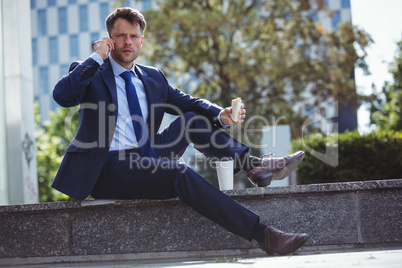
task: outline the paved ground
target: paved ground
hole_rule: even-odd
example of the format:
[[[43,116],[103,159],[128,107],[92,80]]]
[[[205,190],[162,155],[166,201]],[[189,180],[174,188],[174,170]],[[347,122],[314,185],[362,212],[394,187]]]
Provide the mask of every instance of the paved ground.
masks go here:
[[[226,268],[256,268],[265,267],[286,268],[290,267],[307,268],[333,268],[344,267],[385,268],[402,267],[402,249],[397,249],[351,250],[343,251],[304,253],[299,255],[295,255],[276,257],[247,258],[241,259],[228,259],[224,258],[205,261],[172,262],[153,264],[128,264],[130,263],[120,264],[116,263],[111,265],[97,264],[93,264],[84,266],[69,264],[59,265],[43,265],[39,267],[50,268],[56,267],[83,268],[122,268],[141,267],[154,268],[158,267],[175,268]],[[35,268],[40,266],[31,266]]]

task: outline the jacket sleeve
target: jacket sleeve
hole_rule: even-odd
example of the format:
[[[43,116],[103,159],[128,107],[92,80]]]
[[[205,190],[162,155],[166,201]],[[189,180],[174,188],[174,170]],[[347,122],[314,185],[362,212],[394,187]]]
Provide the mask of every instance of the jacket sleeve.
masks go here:
[[[179,108],[181,112],[186,113],[184,112],[194,111],[209,118],[212,122],[218,126],[222,127],[218,119],[219,114],[223,108],[205,99],[197,98],[185,93],[179,89],[175,88],[171,86],[162,72],[160,70],[160,73],[165,81],[168,85],[168,91],[167,102],[175,107]],[[168,108],[166,112],[173,114],[177,114],[177,112],[173,110],[171,112]]]
[[[70,66],[70,73],[62,78],[55,86],[53,93],[53,98],[60,106],[65,107],[72,107],[78,105],[83,98],[85,94],[86,88],[100,66],[95,60],[91,58],[87,58],[84,62],[73,62]]]

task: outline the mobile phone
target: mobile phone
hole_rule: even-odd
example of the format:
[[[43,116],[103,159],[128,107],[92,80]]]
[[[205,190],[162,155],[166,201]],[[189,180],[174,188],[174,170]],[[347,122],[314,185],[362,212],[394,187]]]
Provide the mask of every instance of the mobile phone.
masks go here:
[[[108,30],[107,32],[106,30],[106,35],[109,39],[110,37]],[[107,54],[109,54],[110,50],[109,46],[108,45]]]

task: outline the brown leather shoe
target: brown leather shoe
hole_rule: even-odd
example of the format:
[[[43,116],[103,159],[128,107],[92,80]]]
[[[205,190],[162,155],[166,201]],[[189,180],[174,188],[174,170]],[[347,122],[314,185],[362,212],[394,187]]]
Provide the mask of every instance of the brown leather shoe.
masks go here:
[[[308,235],[304,233],[295,234],[283,232],[270,226],[265,229],[264,235],[265,233],[265,240],[258,243],[262,250],[263,250],[269,255],[277,254],[280,255],[287,255],[295,251],[299,248],[305,243],[308,238]]]
[[[283,179],[291,174],[297,167],[301,162],[304,157],[305,153],[304,151],[299,151],[295,153],[284,157],[275,158],[277,157],[270,158],[266,157],[262,158],[261,165],[249,171],[247,174],[248,179],[256,186],[260,187],[264,187],[269,186],[272,180],[279,180]]]

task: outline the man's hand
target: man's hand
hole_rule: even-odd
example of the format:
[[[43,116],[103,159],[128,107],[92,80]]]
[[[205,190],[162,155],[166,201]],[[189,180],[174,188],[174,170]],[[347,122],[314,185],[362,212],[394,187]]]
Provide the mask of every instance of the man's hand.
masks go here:
[[[109,52],[114,49],[114,45],[115,41],[110,38],[106,37],[104,37],[94,42],[93,47],[94,52],[97,53],[104,61],[108,56]]]
[[[228,125],[233,125],[239,123],[243,123],[246,116],[246,111],[244,108],[244,104],[242,104],[239,113],[239,119],[237,122],[233,121],[232,117],[231,116],[232,111],[232,107],[228,107],[224,109],[222,113],[220,118],[222,123]]]

